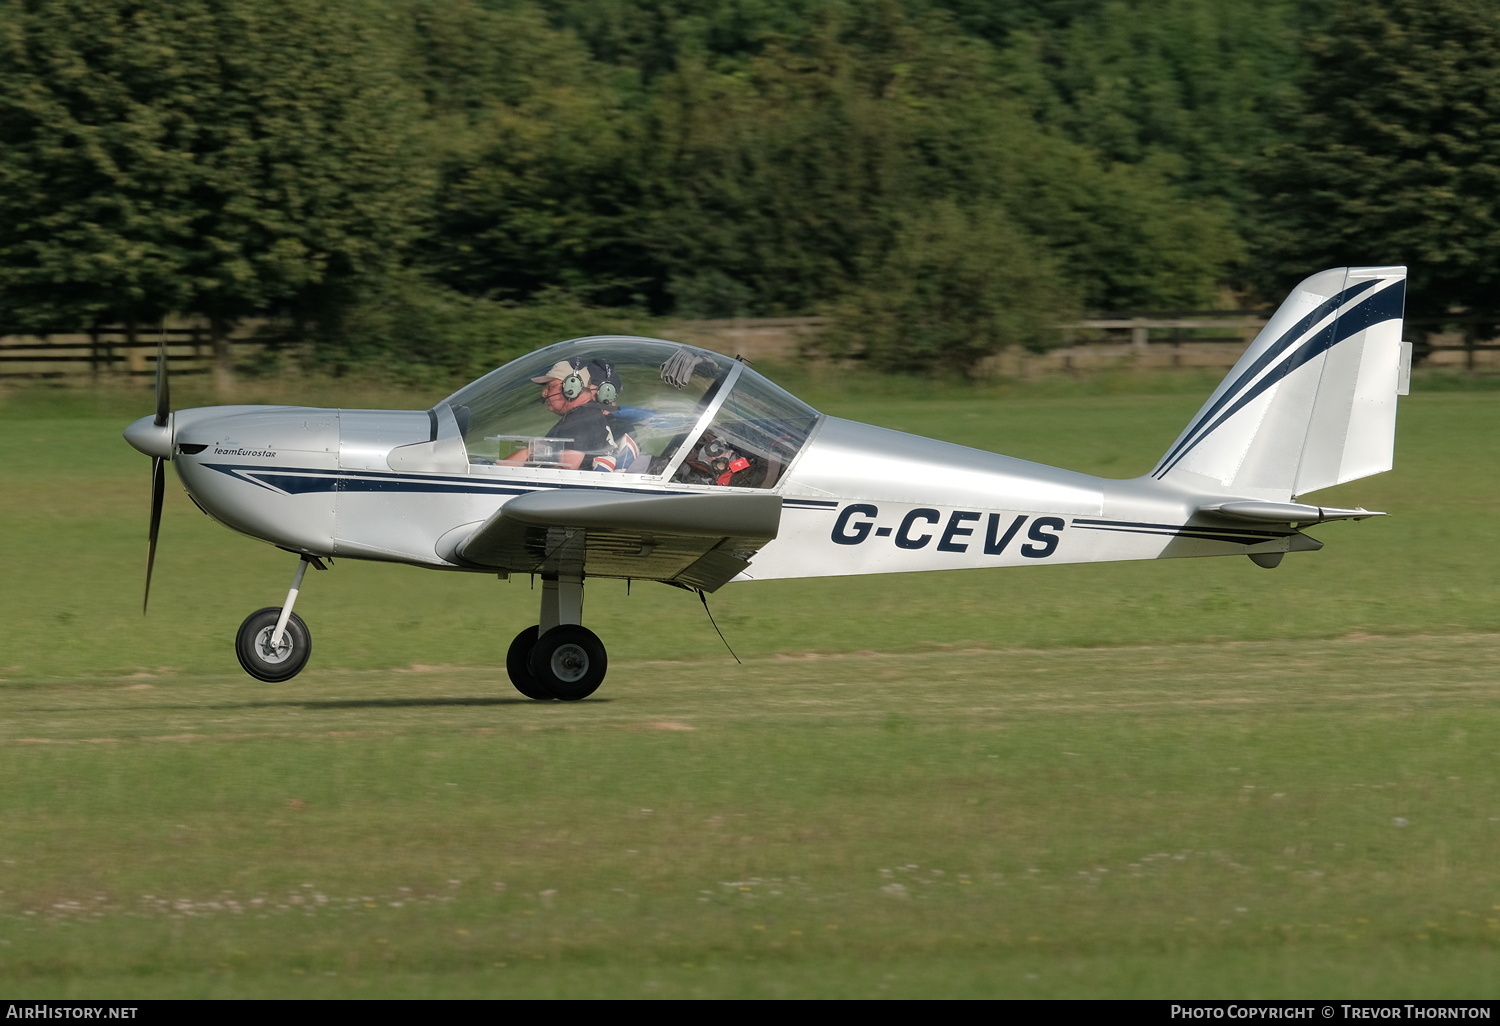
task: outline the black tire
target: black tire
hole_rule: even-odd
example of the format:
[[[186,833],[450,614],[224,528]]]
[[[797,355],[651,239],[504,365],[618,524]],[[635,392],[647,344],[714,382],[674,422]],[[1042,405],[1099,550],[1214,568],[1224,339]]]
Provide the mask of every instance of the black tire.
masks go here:
[[[268,646],[281,612],[281,607],[267,607],[252,613],[240,626],[236,640],[236,653],[240,663],[247,673],[261,681],[277,683],[291,679],[304,668],[311,654],[310,632],[302,619],[294,613],[289,616],[281,644],[274,653]]]
[[[540,632],[539,626],[533,625],[520,632],[510,644],[506,657],[506,667],[509,678],[516,690],[526,697],[537,700],[551,700],[554,696],[541,685],[532,674],[529,665],[529,659],[538,639]]]
[[[547,632],[539,638],[529,657],[529,666],[533,678],[556,698],[563,701],[577,701],[594,693],[603,681],[607,668],[607,658],[603,644],[592,631],[577,625],[561,625]]]

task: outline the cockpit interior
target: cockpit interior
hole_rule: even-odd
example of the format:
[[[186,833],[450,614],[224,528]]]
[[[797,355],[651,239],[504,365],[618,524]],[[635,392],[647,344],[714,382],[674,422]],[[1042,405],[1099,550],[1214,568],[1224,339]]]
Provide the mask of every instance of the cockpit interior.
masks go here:
[[[546,469],[572,469],[651,478],[684,484],[773,489],[809,438],[821,415],[738,360],[689,346],[658,340],[610,336],[565,341],[503,366],[442,400],[458,426],[471,474],[499,473],[518,466]]]

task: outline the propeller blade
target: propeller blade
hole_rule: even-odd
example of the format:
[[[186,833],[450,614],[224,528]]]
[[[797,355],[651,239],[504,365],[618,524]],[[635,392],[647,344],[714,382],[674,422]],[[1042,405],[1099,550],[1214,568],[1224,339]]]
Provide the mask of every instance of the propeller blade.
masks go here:
[[[156,397],[155,426],[162,427],[167,424],[170,411],[170,402],[164,321],[160,335],[156,365],[156,376],[155,389]]]
[[[147,610],[161,517],[164,501],[165,474],[163,457],[153,458],[152,499],[149,533],[148,562],[146,572],[145,592],[143,599],[143,616]]]
[[[144,616],[147,611],[161,518],[164,504],[165,474],[165,457],[156,455],[153,459],[152,480],[152,503],[149,528],[148,559],[142,609]],[[159,428],[167,426],[170,418],[170,397],[165,324],[162,320],[157,352],[155,390],[156,408],[153,424]]]

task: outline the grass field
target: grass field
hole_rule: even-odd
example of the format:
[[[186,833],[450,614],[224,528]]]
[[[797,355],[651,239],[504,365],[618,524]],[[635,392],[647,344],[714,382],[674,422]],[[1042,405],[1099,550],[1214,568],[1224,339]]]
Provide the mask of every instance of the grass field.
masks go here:
[[[234,664],[232,634],[245,613],[283,598],[291,557],[211,524],[171,485],[150,618],[139,617],[149,466],[117,433],[151,402],[145,394],[83,395],[14,393],[0,408],[5,635],[0,648],[0,986],[8,996],[678,996],[1497,997],[1500,986],[1500,611],[1496,393],[1428,390],[1403,400],[1396,471],[1325,493],[1327,503],[1391,510],[1393,517],[1314,530],[1329,546],[1267,573],[1242,558],[758,584],[726,588],[709,600],[743,666],[729,658],[693,596],[658,586],[591,583],[588,620],[611,647],[612,673],[594,700],[565,706],[516,697],[498,664],[512,634],[536,616],[528,583],[347,562],[309,579],[298,606],[314,632],[313,664],[284,686],[254,683]],[[1081,390],[1045,383],[1004,391],[803,384],[826,411],[1114,477],[1146,471],[1212,386],[1180,378]],[[279,401],[330,402],[313,387]]]

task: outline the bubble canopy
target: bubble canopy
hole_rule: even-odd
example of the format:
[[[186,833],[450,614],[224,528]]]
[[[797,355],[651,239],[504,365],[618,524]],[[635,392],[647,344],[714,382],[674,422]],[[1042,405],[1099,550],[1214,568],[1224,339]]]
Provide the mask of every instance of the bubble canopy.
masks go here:
[[[741,362],[716,353],[668,341],[620,336],[599,336],[558,343],[502,366],[443,400],[458,424],[472,473],[500,473],[507,467],[524,466],[646,476],[682,483],[772,489],[805,444],[821,415]]]

